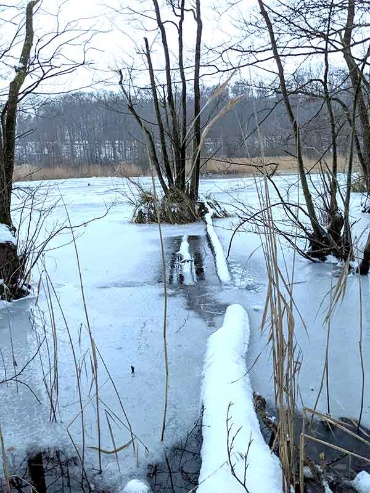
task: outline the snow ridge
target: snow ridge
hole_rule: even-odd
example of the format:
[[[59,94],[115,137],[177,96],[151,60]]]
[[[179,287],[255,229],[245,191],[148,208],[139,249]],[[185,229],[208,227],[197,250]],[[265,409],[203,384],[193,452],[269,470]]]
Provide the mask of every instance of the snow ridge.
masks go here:
[[[245,360],[245,355],[248,347],[250,332],[248,315],[242,306],[235,304],[228,307],[225,316],[223,326],[209,337],[205,359],[201,401],[204,406],[202,433],[203,431],[203,443],[201,452],[202,462],[197,493],[245,493],[245,489],[232,474],[228,456],[229,449],[234,470],[238,478],[243,482],[245,473],[245,485],[250,493],[282,493],[282,480],[280,464],[276,456],[272,454],[262,436],[253,404],[253,394]],[[245,472],[245,463],[243,457],[246,453],[248,466]]]
[[[208,236],[214,250],[217,274],[221,282],[225,283],[229,283],[231,281],[231,277],[226,260],[220,240],[215,232],[212,219],[213,211],[209,204],[205,201],[205,205],[208,211],[204,216]]]

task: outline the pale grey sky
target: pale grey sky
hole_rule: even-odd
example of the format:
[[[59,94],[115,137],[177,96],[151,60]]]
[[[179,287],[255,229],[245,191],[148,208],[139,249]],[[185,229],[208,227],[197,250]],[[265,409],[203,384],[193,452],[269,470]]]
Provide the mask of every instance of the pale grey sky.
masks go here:
[[[68,25],[77,31],[85,32],[70,46],[65,46],[61,52],[60,62],[69,58],[81,59],[84,43],[96,31],[88,44],[87,61],[93,63],[94,70],[79,70],[72,75],[52,80],[52,85],[44,86],[45,91],[63,91],[82,88],[86,86],[97,87],[117,88],[117,76],[113,70],[128,65],[143,66],[143,62],[137,52],[143,45],[144,36],[148,37],[150,43],[155,40],[154,24],[149,20],[133,21],[133,15],[127,12],[130,7],[138,13],[137,17],[149,7],[152,9],[152,2],[148,0],[42,0],[41,5],[35,17],[35,41],[46,33],[50,34]],[[238,9],[242,5],[244,13],[255,4],[255,0],[241,0],[234,10],[226,8],[228,4],[227,0],[202,0],[203,34],[203,46],[220,45],[225,44],[237,34],[235,24],[238,18]],[[192,49],[194,45],[195,23],[190,14],[186,23],[186,36]],[[153,46],[153,60],[156,68],[161,68],[162,58],[162,48]],[[170,43],[176,51],[177,34],[170,24],[165,24],[168,29]],[[217,84],[228,76],[226,75],[213,77],[206,83]],[[28,0],[22,0],[16,5],[23,5],[23,12]],[[103,80],[110,81],[110,85],[101,84]],[[50,53],[55,47],[55,43],[48,48]],[[10,70],[7,80],[15,74]],[[14,55],[19,57],[19,50],[14,50]],[[163,9],[163,19],[167,12]],[[222,10],[224,14],[220,17]]]
[[[144,35],[152,42],[155,38],[155,34],[152,28],[156,25],[148,20],[143,20],[139,14],[149,8],[153,9],[152,1],[147,0],[43,0],[43,9],[55,13],[59,7],[61,12],[60,18],[66,23],[78,19],[81,27],[90,26],[101,32],[95,35],[91,43],[90,59],[94,62],[96,71],[91,74],[95,82],[101,79],[112,79],[113,88],[116,83],[116,77],[113,72],[115,68],[133,64],[137,66],[141,63],[137,52],[143,45]],[[228,0],[202,0],[203,34],[204,45],[216,45],[233,36],[236,29],[233,21],[238,17],[237,9],[227,11]],[[191,46],[194,47],[195,23],[189,14],[186,24],[186,36],[191,42]],[[161,64],[162,55],[160,47],[156,49],[153,45],[153,59],[156,66]],[[171,43],[176,46],[177,32],[167,23],[168,35]],[[242,0],[244,11],[255,5],[255,0]],[[134,15],[127,12],[130,7],[137,12],[138,21],[133,20]],[[82,71],[78,79],[74,79],[73,84],[87,76]],[[219,76],[211,83],[217,84]],[[167,12],[163,9],[163,19]],[[218,15],[224,10],[223,17]]]
[[[60,29],[67,24],[84,33],[72,46],[64,47],[61,54],[60,61],[69,57],[81,59],[84,42],[96,31],[88,44],[87,61],[93,63],[93,70],[78,70],[73,75],[53,80],[51,87],[44,89],[56,92],[84,88],[83,87],[117,89],[118,77],[114,69],[132,66],[139,69],[144,67],[142,56],[137,53],[143,46],[143,36],[148,37],[150,43],[154,41],[157,32],[153,28],[156,24],[141,15],[148,7],[153,8],[151,0],[42,0],[41,6],[35,17],[35,40],[43,34],[55,32],[58,24]],[[227,7],[232,0],[202,0],[203,34],[203,53],[211,46],[228,46],[243,34],[238,24],[256,5],[256,0],[235,0],[232,8]],[[14,75],[13,67],[16,63],[1,67],[0,76],[0,90]],[[186,25],[186,35],[190,45],[193,49],[195,24],[190,15]],[[160,69],[163,59],[161,47],[153,45],[152,55],[155,68]],[[205,84],[216,85],[227,78],[227,74],[203,78]],[[176,52],[176,30],[168,22],[167,26],[170,44]],[[256,78],[252,69],[241,72],[245,78]],[[338,59],[338,66],[343,63],[340,54],[332,56],[334,60]],[[138,20],[134,21],[134,14],[127,13],[130,8],[136,11]],[[275,71],[274,62],[268,61],[267,68]],[[26,6],[27,0],[21,0],[13,4]],[[262,74],[265,80],[274,76],[269,72]],[[233,59],[234,66],[239,62],[236,54]],[[257,38],[250,43],[260,43]],[[163,19],[167,16],[163,8]],[[4,34],[0,38],[0,42],[4,40]],[[316,63],[315,59],[311,58],[312,64]],[[144,76],[140,76],[144,85]],[[7,25],[6,30],[12,35]],[[307,67],[307,60],[302,61]],[[174,51],[174,62],[177,55]]]

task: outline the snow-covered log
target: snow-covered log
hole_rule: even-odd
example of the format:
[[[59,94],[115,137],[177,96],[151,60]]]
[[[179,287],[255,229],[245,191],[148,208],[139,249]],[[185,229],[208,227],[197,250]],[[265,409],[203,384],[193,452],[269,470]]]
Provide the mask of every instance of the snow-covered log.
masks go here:
[[[212,209],[207,202],[205,202],[208,212],[204,215],[204,219],[206,223],[206,228],[208,237],[210,241],[214,252],[217,274],[221,282],[225,283],[229,283],[231,281],[231,277],[226,260],[222,246],[218,237],[215,232],[212,219],[213,213]]]
[[[253,403],[253,394],[246,364],[245,357],[249,342],[250,331],[248,315],[241,305],[230,305],[226,312],[223,326],[209,337],[205,360],[202,390],[202,403],[204,408],[202,432],[203,436],[203,443],[201,452],[202,462],[197,493],[236,493],[248,491],[250,493],[282,493],[282,477],[280,464],[277,458],[269,449],[262,436]]]

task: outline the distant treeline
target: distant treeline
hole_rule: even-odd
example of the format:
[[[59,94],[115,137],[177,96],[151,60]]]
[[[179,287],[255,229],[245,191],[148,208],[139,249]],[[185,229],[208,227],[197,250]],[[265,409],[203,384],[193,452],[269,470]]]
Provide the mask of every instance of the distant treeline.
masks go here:
[[[16,150],[16,163],[34,165],[42,167],[77,167],[92,164],[112,164],[133,163],[144,168],[148,165],[145,139],[134,117],[128,111],[122,94],[102,91],[71,93],[42,100],[36,97],[27,108],[22,108],[18,117],[18,134]],[[290,124],[280,97],[279,93],[272,94],[268,88],[250,89],[249,84],[239,81],[232,86],[229,91],[209,105],[202,114],[202,124],[206,125],[209,120],[219,112],[229,100],[241,94],[246,95],[233,109],[217,120],[208,134],[202,152],[204,157],[255,157],[260,155],[262,147],[265,156],[279,156],[294,152],[295,147]],[[305,154],[316,160],[326,152],[330,152],[330,126],[320,97],[298,95],[294,97],[296,115],[300,123]],[[345,155],[350,135],[342,109],[338,105],[339,151]],[[149,123],[154,121],[153,100],[144,92],[136,102],[138,110]],[[201,104],[205,105],[215,88],[203,88]],[[189,119],[193,102],[189,98]],[[152,128],[155,136],[156,129],[153,123]]]

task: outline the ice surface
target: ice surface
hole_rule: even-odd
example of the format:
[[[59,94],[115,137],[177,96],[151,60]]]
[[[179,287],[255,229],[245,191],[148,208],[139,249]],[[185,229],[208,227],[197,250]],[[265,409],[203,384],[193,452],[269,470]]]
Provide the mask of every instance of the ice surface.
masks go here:
[[[328,328],[330,332],[329,371],[329,392],[330,412],[333,416],[358,418],[361,407],[362,383],[359,343],[362,322],[362,347],[365,376],[370,373],[370,290],[369,277],[353,275],[347,277],[345,295],[332,314],[330,328],[325,320],[331,300],[338,278],[332,276],[337,267],[330,264],[312,263],[295,254],[283,243],[278,253],[283,271],[291,273],[294,265],[293,291],[296,307],[295,314],[295,333],[297,341],[297,349],[301,351],[302,361],[297,383],[305,406],[312,408],[315,404],[320,388],[326,355],[326,339]],[[272,403],[274,399],[271,368],[272,359],[267,333],[258,332],[264,311],[253,311],[252,306],[263,306],[267,285],[267,278],[260,236],[256,234],[251,224],[247,223],[234,237],[228,263],[235,285],[242,288],[244,280],[251,278],[254,282],[244,284],[244,289],[225,290],[217,295],[217,300],[228,303],[240,303],[247,308],[252,326],[250,347],[247,358],[253,387]],[[355,225],[352,233],[358,238],[359,249],[363,246],[367,235],[363,233],[370,224],[370,215],[361,213],[361,194],[352,194],[351,217]],[[239,204],[241,200],[249,207],[258,207],[258,198],[251,179],[244,179],[244,190],[240,179],[234,181],[239,185],[235,199]],[[238,221],[232,218],[218,220],[218,235],[223,244],[228,244]],[[293,187],[296,178],[287,176],[276,178],[281,190],[289,191],[291,200],[297,200],[297,195]],[[362,422],[365,426],[370,427],[370,396],[365,387],[365,400],[362,418]],[[327,413],[327,395],[324,387],[318,400],[317,409]],[[224,202],[231,199],[232,192],[228,195],[220,192],[216,199]],[[362,296],[362,308],[360,312],[359,292]]]
[[[5,358],[7,375],[13,370],[13,352],[19,368],[36,354],[33,363],[21,374],[34,390],[40,404],[25,385],[0,385],[0,399],[5,404],[0,407],[0,416],[6,445],[23,460],[26,449],[45,443],[60,444],[64,449],[70,433],[79,448],[85,439],[85,458],[87,468],[97,466],[98,454],[97,410],[94,395],[94,376],[90,366],[94,358],[89,331],[90,327],[98,353],[97,360],[101,423],[101,448],[108,451],[114,449],[109,427],[113,430],[116,447],[122,446],[134,436],[135,448],[129,447],[118,454],[122,466],[121,483],[140,473],[145,477],[147,463],[162,458],[164,445],[170,445],[183,438],[199,417],[199,391],[206,340],[209,334],[207,323],[194,312],[189,312],[186,301],[182,296],[169,297],[167,328],[169,367],[169,399],[165,443],[161,445],[160,440],[164,403],[163,310],[164,304],[160,245],[157,225],[138,226],[128,222],[132,206],[116,191],[117,181],[88,179],[57,182],[57,188],[50,189],[49,199],[59,200],[63,196],[72,224],[87,224],[75,231],[88,316],[86,320],[74,245],[70,234],[59,235],[50,244],[39,269],[48,271],[49,287],[42,283],[37,307],[29,306],[24,310],[19,304],[1,312],[0,329],[8,338],[2,338],[1,348]],[[54,326],[57,338],[58,378],[53,390],[59,434],[49,424],[49,401],[43,381],[50,387],[54,380],[53,357]],[[203,233],[202,223],[184,227],[163,225],[167,258],[171,257],[172,238],[188,233],[198,235]],[[53,211],[46,228],[65,222],[65,207],[60,203]],[[116,460],[115,456],[105,454],[102,458],[104,470],[111,472]],[[83,423],[77,383],[77,373],[80,377],[82,392]],[[103,215],[113,202],[114,206],[102,220],[89,222],[93,217]],[[52,293],[53,317],[49,314],[48,289]],[[35,324],[30,324],[28,310],[32,312]],[[37,354],[37,340],[45,342]],[[40,357],[43,361],[45,377],[40,366]],[[40,276],[36,270],[34,276],[36,284]]]
[[[282,489],[281,469],[278,459],[270,450],[262,436],[253,403],[253,393],[245,361],[245,355],[248,348],[250,332],[248,315],[241,305],[231,305],[226,312],[223,326],[209,337],[204,369],[204,378],[202,388],[202,402],[204,406],[202,427],[203,441],[201,454],[202,460],[199,482],[198,493],[223,493],[227,491],[231,493],[243,492],[247,490],[251,493],[281,493]],[[234,475],[231,471],[231,464],[234,468]]]
[[[163,281],[158,227],[154,225],[136,225],[129,222],[132,208],[125,194],[130,193],[130,183],[123,179],[91,178],[56,181],[44,185],[48,204],[57,203],[40,234],[47,236],[59,224],[66,224],[66,207],[73,225],[82,225],[75,232],[88,315],[86,319],[74,246],[68,229],[53,239],[32,275],[35,287],[43,273],[37,308],[31,299],[1,305],[0,314],[1,353],[0,364],[0,383],[0,416],[9,463],[24,460],[24,451],[41,446],[59,446],[74,453],[67,430],[81,451],[83,439],[81,413],[76,374],[81,375],[86,463],[87,468],[97,467],[99,453],[93,448],[98,446],[97,414],[91,363],[93,356],[88,325],[98,350],[98,377],[101,423],[101,447],[106,450],[114,449],[108,425],[113,429],[116,447],[122,446],[134,436],[136,449],[129,447],[118,453],[121,472],[113,473],[117,468],[115,455],[104,454],[102,458],[107,484],[121,490],[129,479],[146,476],[146,463],[160,460],[164,453],[160,435],[164,402],[163,313]],[[165,446],[169,446],[185,436],[199,416],[199,395],[204,357],[208,336],[220,325],[225,304],[239,303],[248,311],[251,331],[247,361],[252,387],[273,403],[272,359],[268,343],[268,333],[261,333],[260,328],[267,285],[267,278],[260,237],[248,222],[236,235],[227,265],[232,281],[220,286],[207,242],[198,242],[204,263],[205,280],[184,286],[168,286],[169,406]],[[348,276],[345,296],[332,315],[330,330],[329,373],[331,414],[359,418],[362,380],[358,340],[362,321],[362,345],[366,381],[370,371],[370,292],[369,277]],[[325,348],[328,326],[324,323],[332,290],[338,281],[332,273],[335,266],[328,264],[314,264],[294,255],[284,244],[279,254],[282,269],[289,269],[295,264],[294,289],[297,344],[303,355],[298,383],[304,406],[313,407],[319,390],[326,353]],[[259,207],[254,178],[202,179],[200,189],[202,194],[210,193],[231,212],[233,203],[245,203],[247,208]],[[181,250],[181,238],[188,234],[189,254],[193,256],[191,238],[205,238],[204,225],[200,223],[180,226],[163,225],[168,278],[171,256]],[[351,209],[360,249],[366,239],[363,232],[370,223],[369,215],[361,214],[360,195],[354,193]],[[217,234],[222,245],[228,245],[238,218],[217,219]],[[275,177],[279,187],[294,201],[296,177]],[[362,424],[370,427],[370,397],[366,382]],[[57,424],[50,424],[50,401],[46,388],[53,387]],[[317,408],[325,413],[327,399],[324,388]],[[48,289],[52,295],[54,326],[49,313]],[[140,184],[150,189],[152,179],[142,178]],[[360,313],[359,293],[362,289],[362,317]],[[18,379],[10,380],[19,370],[23,370]],[[54,350],[57,355],[57,369],[54,364]],[[57,347],[53,343],[53,334],[57,336]],[[114,382],[120,398],[116,394],[110,375]],[[38,182],[24,185],[38,187]],[[71,343],[75,349],[76,368]],[[45,269],[50,277],[47,285]]]
[[[71,442],[67,440],[62,425],[49,423],[50,416],[45,391],[43,380],[44,375],[40,366],[39,349],[41,341],[32,329],[30,322],[30,311],[33,303],[33,299],[21,299],[16,304],[0,302],[0,328],[1,350],[0,381],[0,420],[4,437],[5,448],[9,453],[8,458],[11,463],[16,463],[24,458],[24,453],[43,448],[51,448],[59,446],[64,449],[71,449]]]

